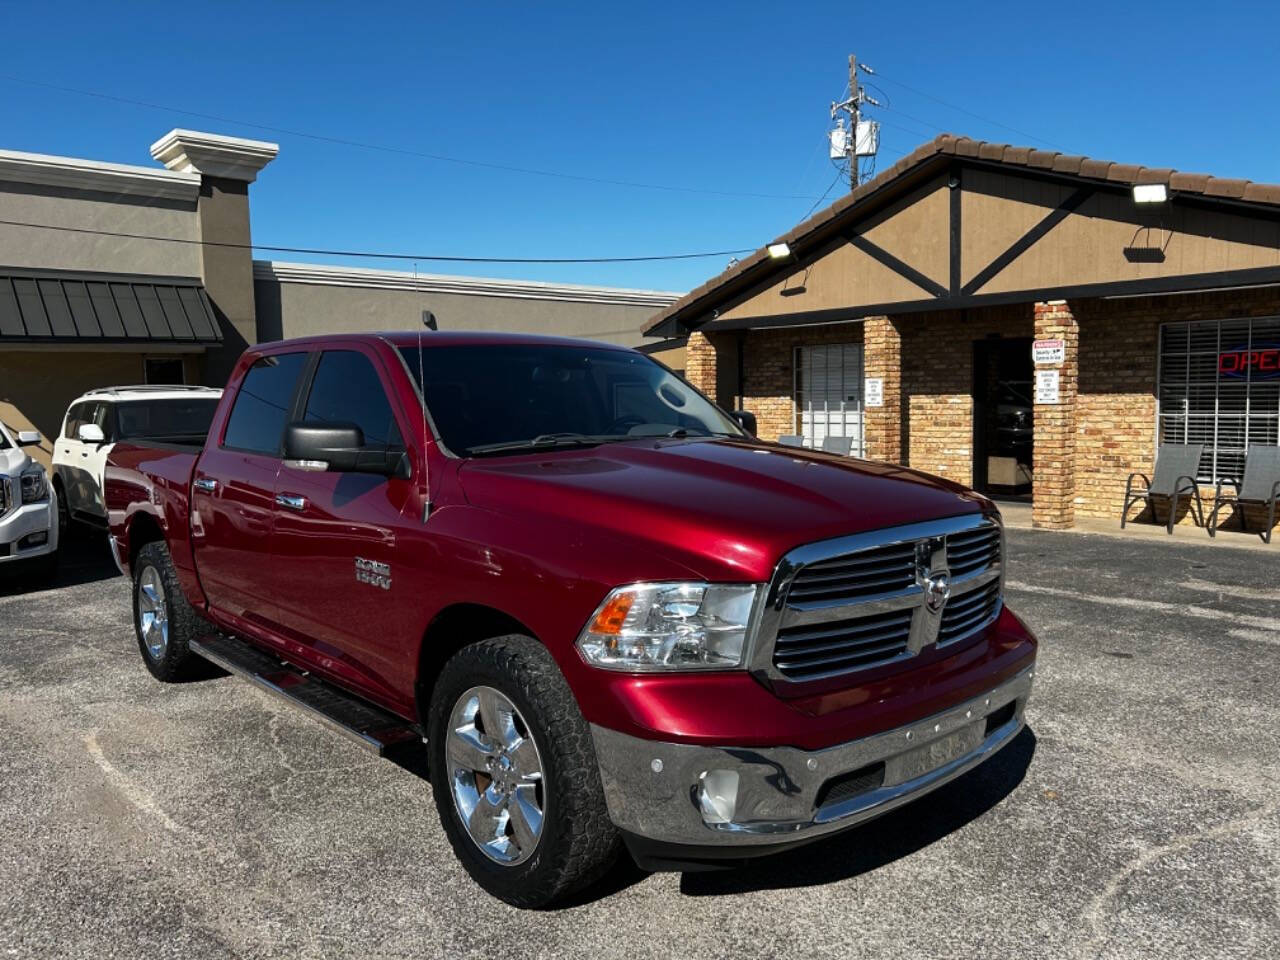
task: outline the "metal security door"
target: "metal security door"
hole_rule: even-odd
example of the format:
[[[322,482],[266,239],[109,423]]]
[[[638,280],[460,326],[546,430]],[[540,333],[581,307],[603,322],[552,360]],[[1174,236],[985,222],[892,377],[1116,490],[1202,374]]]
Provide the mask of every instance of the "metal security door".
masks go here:
[[[803,436],[805,446],[821,448],[825,437],[847,437],[851,439],[851,454],[863,457],[863,346],[859,344],[832,344],[828,345],[796,347],[795,360],[795,406],[798,432]]]

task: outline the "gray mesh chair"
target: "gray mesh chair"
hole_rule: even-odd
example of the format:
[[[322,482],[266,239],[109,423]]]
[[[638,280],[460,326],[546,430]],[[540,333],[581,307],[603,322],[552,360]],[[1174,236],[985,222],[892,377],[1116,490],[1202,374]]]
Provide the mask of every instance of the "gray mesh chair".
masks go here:
[[[1250,446],[1247,452],[1243,481],[1219,480],[1215,490],[1214,506],[1209,516],[1208,533],[1212,538],[1216,535],[1218,511],[1226,506],[1235,507],[1240,516],[1241,530],[1245,529],[1247,506],[1267,507],[1267,523],[1260,535],[1264,543],[1270,542],[1276,517],[1277,503],[1280,498],[1280,446]],[[1235,487],[1235,493],[1222,494],[1224,483]]]
[[[826,436],[823,441],[822,448],[824,452],[834,453],[844,456],[849,456],[851,452],[852,441],[852,437]]]
[[[1159,446],[1153,480],[1139,472],[1131,473],[1127,479],[1120,527],[1125,528],[1129,509],[1134,503],[1143,502],[1154,511],[1156,501],[1167,502],[1169,506],[1167,531],[1172,534],[1177,515],[1177,507],[1181,498],[1186,497],[1193,516],[1201,527],[1205,525],[1203,507],[1196,479],[1204,445],[1182,445],[1166,444]],[[1144,489],[1134,489],[1134,478],[1141,478],[1145,485]]]
[[[779,438],[779,443],[786,446],[795,447],[803,447],[803,437],[799,435],[781,435]]]

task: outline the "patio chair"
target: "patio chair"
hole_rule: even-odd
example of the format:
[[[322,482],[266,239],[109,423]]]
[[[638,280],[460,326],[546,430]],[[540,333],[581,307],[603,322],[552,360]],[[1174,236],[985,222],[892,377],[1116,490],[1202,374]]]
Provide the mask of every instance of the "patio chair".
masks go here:
[[[1153,480],[1140,472],[1131,473],[1126,482],[1125,497],[1121,520],[1121,528],[1125,528],[1129,507],[1142,500],[1155,514],[1155,501],[1164,501],[1169,503],[1168,533],[1172,534],[1176,519],[1178,502],[1187,496],[1190,509],[1200,526],[1205,526],[1203,508],[1198,486],[1195,480],[1204,448],[1202,444],[1192,445],[1165,444],[1159,447]],[[1143,489],[1134,489],[1134,478],[1141,478],[1145,485]]]
[[[844,456],[849,456],[851,452],[852,441],[852,437],[826,436],[823,441],[822,448],[824,452],[835,453]]]
[[[779,443],[786,446],[799,447],[803,447],[803,437],[799,435],[781,435],[779,438]]]
[[[1243,480],[1220,480],[1216,486],[1213,507],[1209,516],[1208,533],[1212,538],[1216,535],[1218,511],[1225,506],[1233,506],[1239,513],[1242,531],[1246,523],[1246,506],[1267,507],[1266,525],[1260,535],[1264,543],[1270,543],[1276,517],[1277,503],[1280,498],[1280,446],[1259,446],[1250,446],[1247,452]],[[1223,494],[1223,483],[1229,484],[1235,488],[1235,493]]]

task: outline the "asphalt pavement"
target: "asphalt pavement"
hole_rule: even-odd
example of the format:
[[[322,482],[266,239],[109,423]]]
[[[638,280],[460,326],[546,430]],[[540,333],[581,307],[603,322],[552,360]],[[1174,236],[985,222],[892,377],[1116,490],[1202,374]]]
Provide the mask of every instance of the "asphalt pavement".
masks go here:
[[[1222,549],[1203,544],[1011,530],[1007,600],[1043,640],[1027,730],[994,760],[919,802],[835,838],[730,872],[648,875],[624,867],[571,905],[549,912],[517,911],[483,894],[456,863],[440,828],[421,769],[374,758],[299,713],[229,676],[174,686],[157,684],[141,665],[130,620],[128,590],[99,545],[81,540],[53,589],[0,581],[0,957],[218,957],[863,957],[1276,957],[1280,929],[1280,553]]]

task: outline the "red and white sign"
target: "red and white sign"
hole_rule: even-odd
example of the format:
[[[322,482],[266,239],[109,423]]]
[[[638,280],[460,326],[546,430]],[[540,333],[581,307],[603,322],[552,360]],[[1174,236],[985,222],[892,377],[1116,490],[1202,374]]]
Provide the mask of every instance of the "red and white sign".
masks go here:
[[[1033,345],[1033,363],[1060,366],[1065,362],[1065,344],[1063,339],[1046,339],[1044,340],[1034,340]]]

